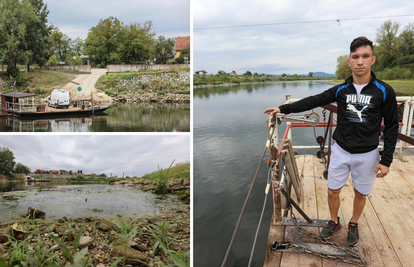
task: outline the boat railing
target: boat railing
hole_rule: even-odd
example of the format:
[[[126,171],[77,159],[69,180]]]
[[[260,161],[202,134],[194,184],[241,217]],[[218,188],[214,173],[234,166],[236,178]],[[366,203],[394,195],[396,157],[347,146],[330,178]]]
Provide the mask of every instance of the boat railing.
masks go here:
[[[298,171],[294,169],[295,164],[288,162],[292,161],[293,149],[319,149],[316,157],[321,158],[326,168],[323,174],[326,179],[330,158],[330,149],[332,142],[332,128],[336,126],[334,114],[336,114],[336,106],[331,104],[321,107],[330,112],[328,122],[319,123],[319,116],[315,113],[304,115],[299,115],[269,114],[268,121],[268,141],[266,145],[269,151],[269,158],[268,163],[272,170],[272,182],[274,210],[273,223],[279,224],[284,216],[286,199],[281,193],[281,182],[280,175],[284,172],[279,171],[281,159],[284,166],[288,165],[288,176],[295,181],[294,173]],[[414,149],[414,139],[410,137],[411,131],[413,124],[414,102],[414,97],[395,97],[399,106],[404,106],[399,124],[400,126],[396,148],[395,158],[405,161],[404,154],[405,149]],[[293,146],[292,131],[296,127],[326,127],[326,131],[324,137],[320,136],[317,139],[318,146]],[[279,144],[278,127],[282,122],[286,122],[286,128],[280,143]],[[294,103],[300,99],[292,99],[287,94],[285,103]],[[300,187],[294,186],[298,194],[300,198]],[[381,131],[385,128],[382,124]],[[381,149],[384,145],[377,146]]]
[[[12,111],[30,112],[34,112],[36,111],[36,107],[32,104],[25,104],[9,102],[6,102],[6,109]]]

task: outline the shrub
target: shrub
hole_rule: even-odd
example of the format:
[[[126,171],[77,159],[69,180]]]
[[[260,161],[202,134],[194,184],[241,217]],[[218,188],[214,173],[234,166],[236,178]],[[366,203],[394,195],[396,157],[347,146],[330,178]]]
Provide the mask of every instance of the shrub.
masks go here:
[[[53,66],[58,65],[58,63],[57,59],[53,56],[52,57],[51,56],[46,64],[46,66]]]
[[[22,72],[20,72],[16,79],[16,85],[23,86],[27,86],[28,84],[28,75],[26,71]]]
[[[7,68],[7,73],[13,77],[15,78],[19,76],[20,72],[20,70],[17,66],[13,65],[8,65]]]
[[[164,95],[166,93],[163,91],[158,91],[157,94],[160,95]]]
[[[190,90],[178,90],[173,93],[175,94],[190,94]]]

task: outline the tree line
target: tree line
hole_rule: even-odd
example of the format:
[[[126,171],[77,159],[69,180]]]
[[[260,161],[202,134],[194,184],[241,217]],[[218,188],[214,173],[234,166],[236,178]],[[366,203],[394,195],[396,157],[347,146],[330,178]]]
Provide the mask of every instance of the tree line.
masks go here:
[[[6,147],[1,146],[0,149],[0,174],[2,174],[8,176],[12,174],[13,173],[24,173],[26,174],[31,172],[30,168],[26,166],[21,163],[17,163],[15,162],[15,158],[13,152]]]
[[[378,78],[383,79],[410,79],[414,78],[414,23],[408,23],[398,35],[398,33],[402,25],[387,19],[377,31],[374,47],[374,54],[376,57],[376,61],[372,68]],[[349,55],[342,55],[337,58],[337,68],[336,73],[337,77],[343,79],[351,76],[351,70],[347,62]]]
[[[58,29],[59,28],[48,22],[49,10],[43,0],[0,0],[0,64],[7,65],[7,72],[10,78],[16,78],[21,74],[17,64],[26,65],[29,72],[30,66],[35,65],[42,67],[46,65],[56,65],[60,62],[77,65],[85,63],[86,59],[81,60],[80,55],[88,55],[91,65],[103,66],[125,62],[132,63],[147,62],[156,58],[156,63],[164,64],[173,58],[173,49],[176,38],[167,38],[161,35],[157,37],[152,20],[141,23],[124,24],[119,19],[112,17],[101,19],[97,25],[89,29],[87,38],[83,40],[79,37],[72,39]],[[181,57],[170,63],[184,63],[184,57],[190,57],[190,51],[188,47],[180,56]]]

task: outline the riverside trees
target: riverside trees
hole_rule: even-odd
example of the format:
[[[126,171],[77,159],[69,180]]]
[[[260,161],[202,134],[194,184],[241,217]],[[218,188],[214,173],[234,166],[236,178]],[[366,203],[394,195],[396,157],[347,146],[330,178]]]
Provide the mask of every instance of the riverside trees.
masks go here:
[[[374,48],[374,54],[376,57],[376,62],[371,68],[379,79],[405,79],[414,78],[414,23],[410,23],[404,27],[403,31],[398,35],[401,25],[398,23],[386,20],[377,31]],[[337,58],[337,68],[336,73],[338,78],[344,79],[350,76],[351,72],[347,62],[349,55],[342,55]]]
[[[155,41],[154,39],[155,33],[152,32],[152,27],[144,27],[138,23],[128,25],[124,25],[121,21],[114,17],[110,17],[104,20],[100,20],[97,26],[91,28],[85,43],[85,53],[89,55],[94,55],[94,59],[97,64],[104,65],[111,63],[119,63],[122,61],[135,61],[135,62],[149,59],[152,52]],[[149,24],[144,24],[144,26]]]

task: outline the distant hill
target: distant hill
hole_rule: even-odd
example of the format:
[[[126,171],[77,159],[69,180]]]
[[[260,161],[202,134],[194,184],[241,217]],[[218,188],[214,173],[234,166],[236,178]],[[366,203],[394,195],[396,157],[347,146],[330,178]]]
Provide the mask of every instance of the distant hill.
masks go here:
[[[315,77],[336,77],[336,74],[331,74],[323,72],[314,72],[313,75]],[[281,74],[267,74],[265,75],[270,75],[276,77],[281,77]],[[309,73],[307,74],[300,74],[298,75],[304,76],[308,76],[309,74]],[[288,76],[293,74],[287,74]]]

